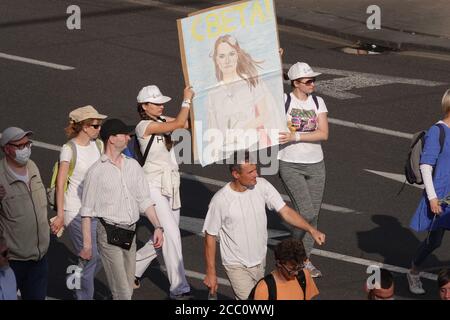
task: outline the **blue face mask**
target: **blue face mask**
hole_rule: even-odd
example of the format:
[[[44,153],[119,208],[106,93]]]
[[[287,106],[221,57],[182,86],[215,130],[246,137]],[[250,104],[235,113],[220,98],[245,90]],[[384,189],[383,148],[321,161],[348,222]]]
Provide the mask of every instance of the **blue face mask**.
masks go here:
[[[30,158],[31,154],[31,147],[26,147],[22,149],[23,150],[17,149],[15,151],[16,155],[15,156],[15,161],[21,165],[26,165]]]

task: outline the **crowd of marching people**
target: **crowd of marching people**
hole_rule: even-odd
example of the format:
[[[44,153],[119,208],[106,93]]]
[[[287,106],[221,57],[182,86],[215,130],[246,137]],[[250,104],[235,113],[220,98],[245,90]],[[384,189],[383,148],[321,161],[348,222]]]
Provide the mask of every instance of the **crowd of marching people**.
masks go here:
[[[56,216],[49,220],[47,185],[42,181],[39,169],[31,159],[33,132],[16,127],[4,128],[0,140],[0,146],[4,156],[0,163],[0,300],[16,300],[18,290],[22,300],[46,299],[49,274],[48,253],[51,235],[59,236],[66,231],[83,267],[80,285],[75,291],[77,300],[93,300],[95,291],[94,280],[97,272],[103,267],[113,299],[131,300],[134,290],[140,287],[142,275],[159,254],[164,260],[170,285],[168,296],[175,300],[193,299],[184,266],[180,228],[180,176],[171,134],[176,129],[189,128],[189,113],[195,94],[191,86],[183,90],[183,102],[175,118],[164,115],[164,107],[172,98],[163,94],[156,85],[147,85],[138,92],[136,103],[140,122],[132,127],[117,119],[112,119],[92,106],[79,107],[69,112],[66,130],[67,141],[61,149],[54,175],[54,205]],[[216,244],[219,240],[221,261],[237,300],[310,300],[318,297],[319,291],[313,279],[323,275],[310,255],[315,243],[323,245],[326,235],[317,229],[326,180],[324,156],[320,142],[328,140],[328,111],[323,99],[314,93],[316,77],[321,76],[306,63],[297,61],[285,76],[291,83],[292,91],[284,96],[286,119],[290,131],[280,133],[279,175],[293,206],[288,206],[274,186],[258,174],[258,167],[248,152],[235,153],[230,169],[230,182],[216,192],[210,202],[203,227],[205,267],[204,283],[213,297],[218,288],[216,258]],[[446,91],[442,100],[443,119],[427,131],[420,163],[425,189],[410,226],[417,231],[428,231],[428,236],[417,250],[407,274],[410,291],[415,294],[425,293],[420,280],[420,265],[441,243],[444,233],[450,226],[450,208],[440,201],[450,192],[450,90]],[[267,274],[266,263],[268,234],[266,208],[277,213],[291,232],[291,237],[279,243],[275,249],[275,268]],[[390,299],[394,297],[394,284],[390,272],[382,270],[381,287],[368,290],[368,299]],[[139,249],[136,243],[136,226],[141,216],[145,216],[154,227],[151,238]],[[450,299],[450,271],[442,270],[438,279],[440,298]],[[139,148],[140,160],[127,154],[132,144]],[[442,129],[445,137],[440,145]]]

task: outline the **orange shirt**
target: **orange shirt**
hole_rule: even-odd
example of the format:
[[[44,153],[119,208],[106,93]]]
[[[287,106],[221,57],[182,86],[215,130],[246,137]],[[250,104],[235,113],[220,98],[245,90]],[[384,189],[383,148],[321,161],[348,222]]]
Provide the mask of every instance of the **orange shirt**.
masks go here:
[[[276,272],[271,272],[274,277],[277,289],[277,300],[304,300],[304,294],[302,289],[297,279],[295,278],[292,280],[282,282],[277,280]],[[306,300],[310,300],[319,294],[319,291],[314,282],[308,271],[304,270],[306,281]],[[254,300],[268,300],[269,296],[268,292],[268,288],[266,283],[264,280],[259,282],[255,291],[255,295]]]

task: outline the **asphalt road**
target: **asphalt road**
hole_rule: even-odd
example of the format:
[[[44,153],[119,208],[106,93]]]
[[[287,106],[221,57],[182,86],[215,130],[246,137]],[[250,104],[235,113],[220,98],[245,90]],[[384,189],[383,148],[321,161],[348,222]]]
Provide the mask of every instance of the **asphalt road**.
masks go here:
[[[338,40],[310,34],[298,29],[280,27],[280,44],[285,50],[283,61],[288,65],[302,60],[317,68],[327,69],[318,85],[319,94],[326,100],[330,118],[395,131],[388,135],[331,122],[329,141],[323,144],[328,179],[318,228],[327,234],[327,242],[312,259],[325,275],[317,283],[323,299],[364,299],[363,285],[366,278],[366,262],[374,261],[408,269],[410,258],[424,235],[415,233],[408,228],[410,218],[420,197],[421,189],[409,186],[397,196],[402,183],[365,170],[401,174],[410,141],[397,133],[412,133],[427,128],[440,117],[440,100],[444,91],[449,87],[450,60],[389,54],[358,56],[345,54],[338,49],[345,45]],[[45,61],[75,68],[64,71],[33,64],[0,58],[0,103],[1,107],[0,128],[16,125],[34,131],[36,140],[60,146],[65,142],[64,129],[69,111],[79,106],[92,104],[101,112],[137,124],[138,116],[135,110],[135,100],[138,90],[145,85],[157,84],[164,93],[175,98],[166,106],[168,115],[176,115],[182,96],[183,82],[176,24],[176,19],[187,16],[182,7],[166,8],[134,4],[124,1],[3,0],[0,4],[0,53]],[[59,299],[71,299],[72,295],[65,285],[66,267],[76,261],[68,238],[66,234],[60,239],[52,239],[49,255],[51,276],[48,296]],[[208,293],[202,283],[203,263],[203,239],[183,223],[182,232],[185,264],[195,299],[205,299]],[[204,219],[210,198],[219,188],[216,184],[182,179],[182,217]],[[146,272],[142,287],[135,291],[134,299],[167,299],[169,284],[161,268],[164,259],[158,258]],[[198,165],[182,164],[181,172],[225,182],[230,178],[225,165],[213,165],[203,168]],[[32,156],[40,168],[44,181],[49,182],[52,165],[58,156],[57,152],[35,146]],[[440,267],[450,265],[450,240],[446,234],[442,245],[426,262],[425,266],[429,272],[436,272]],[[66,25],[66,8],[73,3],[79,5],[82,11],[81,30],[67,30]],[[400,270],[394,273],[397,297],[401,299],[417,298],[408,292],[405,274]],[[102,270],[98,275],[96,284],[99,300],[109,294]],[[424,279],[424,286],[429,293],[420,299],[437,299],[436,282]],[[269,213],[269,229],[285,230],[276,214]],[[220,285],[219,299],[229,299],[233,296],[229,286]],[[281,193],[285,193],[278,176],[265,176]],[[148,236],[148,229],[143,224],[138,231],[140,245]],[[274,265],[271,245],[268,252],[268,270]],[[357,97],[337,98],[340,92],[351,93]],[[221,268],[218,276],[226,278]],[[341,70],[340,75],[328,69]],[[406,82],[398,79],[419,79]]]

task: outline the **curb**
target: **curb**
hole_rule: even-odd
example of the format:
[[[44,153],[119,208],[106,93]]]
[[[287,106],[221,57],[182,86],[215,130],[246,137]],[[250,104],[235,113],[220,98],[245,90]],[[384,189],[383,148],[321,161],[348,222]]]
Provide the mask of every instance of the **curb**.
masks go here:
[[[402,41],[389,40],[387,39],[368,35],[364,35],[347,32],[342,31],[322,25],[316,24],[309,22],[303,22],[296,19],[285,17],[281,15],[277,15],[277,20],[279,24],[294,27],[298,27],[304,29],[338,37],[347,40],[357,42],[357,41],[376,44],[376,45],[389,48],[393,50],[429,50],[450,53],[450,45],[447,47],[434,44],[421,43],[409,41],[408,40]],[[382,31],[391,33],[394,35],[404,37],[426,37],[421,35],[412,35],[412,34],[399,31],[394,31],[386,29],[384,29],[374,31],[366,30],[374,33]],[[445,38],[440,38],[436,37],[436,39],[441,39],[450,43],[450,40],[445,40]]]

